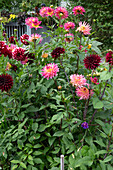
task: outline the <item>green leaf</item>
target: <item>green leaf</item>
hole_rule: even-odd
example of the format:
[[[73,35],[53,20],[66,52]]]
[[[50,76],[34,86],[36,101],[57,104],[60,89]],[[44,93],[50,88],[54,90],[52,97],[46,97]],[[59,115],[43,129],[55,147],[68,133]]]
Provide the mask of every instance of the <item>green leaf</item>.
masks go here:
[[[38,130],[39,132],[43,132],[46,128],[47,127],[43,124],[41,124]]]
[[[18,128],[21,129],[25,124],[28,119],[29,118],[25,118],[25,120],[20,124]]]
[[[98,151],[94,154],[97,155],[104,154],[108,152],[105,150],[101,150],[99,151]]]
[[[35,147],[33,148],[39,148],[43,146],[39,144],[37,144],[33,146]]]
[[[112,73],[107,71],[104,71],[100,73],[100,80],[107,80],[111,78],[112,77]]]
[[[57,137],[62,136],[64,135],[64,132],[62,131],[57,131],[59,132],[55,132],[53,136],[59,136]]]
[[[34,161],[36,164],[44,164],[42,160],[39,158],[35,158]]]
[[[12,170],[13,170],[17,169],[18,165],[14,165],[12,168]]]
[[[57,137],[51,137],[49,138],[48,139],[49,145],[51,146],[54,142],[56,138]]]
[[[33,123],[32,125],[32,129],[34,130],[35,134],[38,128],[38,123]]]
[[[93,101],[93,105],[94,109],[99,109],[104,107],[102,106],[104,106],[102,101],[100,101],[97,97],[92,99]]]
[[[36,151],[32,154],[35,155],[42,155],[44,153],[40,151]]]
[[[113,156],[111,155],[107,156],[103,161],[104,163],[107,162],[111,161],[112,158],[113,160]]]
[[[15,164],[20,163],[20,161],[18,160],[12,160],[11,162]]]
[[[26,163],[20,162],[20,166],[26,169],[27,169],[26,165],[24,164]]]
[[[22,140],[18,140],[17,142],[19,150],[20,149],[22,149],[23,145],[23,141]]]

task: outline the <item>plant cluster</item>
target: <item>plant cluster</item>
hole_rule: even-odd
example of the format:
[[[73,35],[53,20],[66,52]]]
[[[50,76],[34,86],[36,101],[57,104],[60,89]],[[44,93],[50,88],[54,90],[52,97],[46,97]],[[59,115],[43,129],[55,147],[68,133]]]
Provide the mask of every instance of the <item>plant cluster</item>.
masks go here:
[[[31,16],[25,19],[25,23],[31,28],[34,29],[34,34],[30,35],[24,34],[20,37],[21,44],[16,37],[16,33],[8,39],[4,32],[2,30],[0,45],[0,165],[3,170],[11,169],[13,170],[17,169],[20,170],[24,169],[31,170],[58,170],[60,167],[60,155],[64,155],[64,166],[66,170],[72,170],[76,169],[85,170],[90,169],[97,170],[106,169],[108,170],[113,169],[113,114],[113,59],[113,52],[112,50],[101,53],[99,46],[103,44],[91,37],[93,29],[86,19],[84,22],[84,18],[86,11],[82,6],[74,6],[70,13],[63,7],[52,8],[50,7],[42,7],[39,12],[40,18],[44,18],[48,23],[51,18],[58,24],[56,29],[48,24],[49,32],[44,33],[47,37],[50,36],[51,38],[49,43],[41,44],[42,40],[41,35],[37,34],[35,30],[42,29],[41,20],[37,17]],[[1,22],[1,31],[3,26]]]

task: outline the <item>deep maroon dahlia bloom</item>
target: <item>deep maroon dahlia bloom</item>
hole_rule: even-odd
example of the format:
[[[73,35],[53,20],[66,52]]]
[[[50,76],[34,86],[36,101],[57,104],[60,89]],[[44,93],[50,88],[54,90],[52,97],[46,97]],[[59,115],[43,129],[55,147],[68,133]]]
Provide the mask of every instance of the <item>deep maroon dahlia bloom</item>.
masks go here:
[[[15,59],[19,61],[25,61],[26,58],[25,51],[23,48],[19,47],[17,48],[15,48],[12,53],[13,55],[13,59]]]
[[[0,74],[0,87],[1,91],[6,91],[7,92],[12,88],[13,84],[13,77],[12,79],[11,75],[6,74],[2,74],[1,76]]]
[[[95,69],[101,64],[99,64],[101,61],[101,59],[99,55],[95,54],[90,54],[90,56],[85,56],[87,57],[83,60],[84,62],[85,68],[90,69]]]
[[[57,58],[61,56],[59,55],[65,53],[65,49],[60,47],[57,47],[59,48],[56,48],[52,51],[51,56],[52,54],[52,58],[58,59]]]
[[[89,128],[88,123],[87,122],[83,122],[81,125],[81,127],[83,127],[85,129]]]
[[[106,62],[109,62],[109,64],[113,65],[113,51],[109,51],[106,55]]]
[[[29,45],[29,42],[25,41],[29,39],[29,35],[25,34],[24,34],[21,36],[20,37],[21,42],[25,45]]]
[[[10,42],[8,43],[16,44],[17,41],[18,43],[17,37],[11,36],[8,41]]]

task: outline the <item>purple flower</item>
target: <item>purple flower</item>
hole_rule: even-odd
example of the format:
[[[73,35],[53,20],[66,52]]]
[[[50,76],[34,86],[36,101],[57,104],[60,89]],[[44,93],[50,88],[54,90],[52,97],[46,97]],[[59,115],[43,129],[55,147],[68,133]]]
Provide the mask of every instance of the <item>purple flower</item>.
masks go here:
[[[83,122],[81,125],[81,127],[83,127],[85,129],[89,128],[88,123],[87,122]]]

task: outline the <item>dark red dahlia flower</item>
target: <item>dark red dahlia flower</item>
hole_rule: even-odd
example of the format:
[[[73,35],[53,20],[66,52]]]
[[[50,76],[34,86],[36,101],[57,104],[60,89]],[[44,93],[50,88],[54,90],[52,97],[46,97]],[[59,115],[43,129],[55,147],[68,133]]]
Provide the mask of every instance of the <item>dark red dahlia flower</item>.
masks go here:
[[[16,44],[17,41],[18,43],[17,37],[11,36],[8,41],[10,42],[8,43]]]
[[[0,87],[1,91],[6,91],[7,92],[12,88],[13,84],[13,80],[11,76],[11,75],[6,74],[2,74],[1,76],[0,74]]]
[[[30,39],[29,38],[29,35],[25,34],[24,34],[21,36],[20,37],[21,42],[25,45],[29,45],[29,44],[26,40]]]
[[[106,55],[106,62],[109,62],[109,64],[113,65],[113,51],[109,51]]]
[[[85,68],[90,69],[95,69],[101,64],[99,64],[101,61],[100,55],[99,57],[97,54],[90,54],[90,56],[88,56],[83,60],[84,62]]]
[[[18,61],[24,61],[26,59],[25,50],[23,48],[19,47],[17,48],[15,48],[12,53],[13,57],[13,59],[16,59]]]
[[[57,47],[59,48],[56,48],[52,51],[51,56],[52,54],[52,58],[58,59],[57,58],[61,56],[59,55],[65,53],[65,49],[60,47]]]

